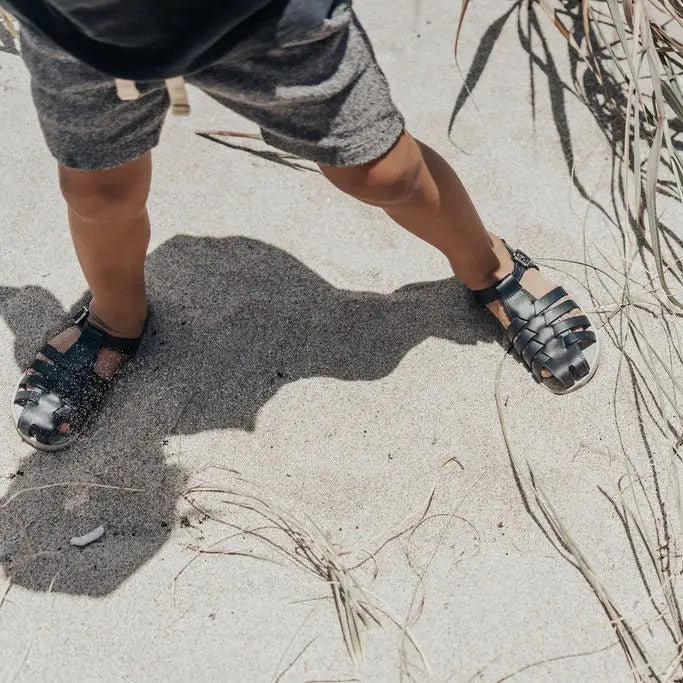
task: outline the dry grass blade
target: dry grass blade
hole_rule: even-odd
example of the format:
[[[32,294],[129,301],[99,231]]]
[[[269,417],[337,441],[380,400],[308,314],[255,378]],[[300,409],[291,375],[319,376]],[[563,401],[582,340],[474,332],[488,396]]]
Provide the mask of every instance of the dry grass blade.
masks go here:
[[[296,663],[310,646],[312,645],[316,638],[314,637],[305,645],[289,663],[280,673],[274,680],[274,683],[278,683],[284,676]]]
[[[507,351],[500,361],[496,378],[496,389],[495,396],[501,428],[508,453],[517,473],[525,471],[529,473],[528,481],[524,484],[520,478],[518,486],[530,490],[553,534],[559,540],[558,550],[566,552],[591,588],[607,615],[634,675],[637,680],[653,679],[660,680],[650,663],[645,646],[641,643],[634,630],[628,624],[600,579],[592,569],[589,562],[575,541],[558,513],[541,487],[528,462],[520,463],[513,450],[504,415],[504,406],[500,389],[502,382],[502,371]]]
[[[262,141],[263,139],[262,135],[255,133],[251,133],[239,131],[223,130],[204,130],[200,131],[195,131],[197,135],[207,136],[228,137],[244,139],[250,139]]]
[[[183,495],[191,506],[209,518],[236,531],[212,545],[200,553],[253,557],[251,553],[241,549],[222,549],[223,544],[240,538],[254,540],[275,557],[262,554],[257,557],[292,566],[313,576],[327,585],[331,593],[344,643],[350,657],[355,664],[361,662],[364,655],[364,633],[373,625],[382,627],[381,616],[388,612],[384,607],[378,608],[374,599],[352,574],[354,567],[348,567],[342,558],[350,553],[345,549],[334,545],[312,520],[297,516],[285,506],[277,503],[273,497],[264,495],[254,484],[236,476],[226,486],[202,485],[191,487]],[[233,515],[225,517],[220,508],[227,507],[260,520],[265,520],[266,524],[247,525],[239,523]],[[195,560],[196,556],[180,571],[179,575]],[[408,642],[415,643],[409,635]]]
[[[84,482],[76,481],[74,482],[61,482],[21,489],[15,492],[0,504],[0,509],[5,508],[17,498],[26,494],[32,492],[64,487],[77,487],[94,488],[123,491],[128,492],[143,492],[145,489],[130,487],[126,487],[89,482]]]
[[[553,24],[572,47],[579,53],[581,53],[581,49],[569,30],[564,24],[558,16],[556,11],[548,5],[547,0],[537,0],[541,7],[548,16]]]
[[[503,434],[518,485],[528,511],[563,556],[579,570],[607,614],[635,679],[683,680],[683,621],[677,593],[683,568],[683,489],[680,470],[683,441],[683,357],[681,353],[680,310],[683,306],[683,259],[676,252],[683,248],[680,214],[683,201],[683,6],[679,0],[534,0],[516,3],[519,27],[525,25],[522,14],[535,4],[543,10],[570,47],[572,91],[583,98],[613,149],[610,211],[599,205],[576,180],[572,164],[572,180],[590,206],[597,208],[619,232],[613,238],[620,256],[616,265],[596,248],[607,265],[597,268],[586,245],[584,269],[598,280],[598,287],[588,286],[596,311],[605,311],[605,331],[620,353],[613,398],[614,416],[626,467],[631,499],[627,502],[620,483],[614,500],[610,499],[624,528],[628,551],[638,569],[648,608],[667,642],[649,642],[646,635],[638,636],[611,596],[605,578],[598,575],[525,461],[516,462],[506,426],[497,383],[496,397]],[[630,442],[623,439],[617,408],[617,396],[623,400],[624,389],[631,391],[638,417],[643,449],[640,453],[629,452]],[[520,36],[531,59],[537,58],[531,40],[537,35],[545,47],[547,43],[539,28]],[[627,369],[632,383],[619,385],[622,368]],[[582,65],[576,62],[576,40],[581,40]],[[664,224],[664,213],[676,216]],[[659,657],[662,647],[672,654]]]
[[[7,581],[6,585],[3,589],[1,594],[0,592],[0,608],[2,607],[9,592],[12,586],[12,581],[10,577]]]
[[[669,123],[671,116],[678,121],[676,136],[680,133],[683,116],[683,99],[679,82],[683,72],[683,43],[680,39],[683,13],[680,2],[649,0],[580,0],[551,3],[547,0],[533,0],[541,7],[570,46],[580,54],[590,56],[585,65],[595,74],[599,85],[605,85],[604,74],[611,73],[613,83],[621,83],[622,101],[607,89],[600,95],[611,102],[610,113],[619,113],[623,118],[625,129],[622,160],[626,189],[632,184],[632,192],[624,194],[625,208],[630,211],[634,222],[649,234],[658,276],[670,304],[683,309],[683,303],[669,285],[666,277],[667,267],[661,244],[661,230],[658,219],[657,194],[664,192],[667,184],[673,182],[678,190],[678,197],[683,207],[683,164],[679,156],[680,142],[674,142]],[[573,33],[558,16],[558,7],[568,16],[575,6],[584,34],[584,47],[577,45]],[[616,43],[606,36],[606,26],[616,34]],[[596,6],[605,4],[608,12],[597,11]],[[644,200],[646,221],[644,226],[641,204]],[[594,48],[593,40],[599,41],[600,54]],[[645,154],[647,162],[643,169],[642,159]],[[667,151],[667,160],[663,156],[663,146]],[[461,21],[467,4],[463,3]]]
[[[0,7],[0,24],[4,26],[11,35],[13,39],[17,40],[19,36],[16,26],[12,17],[4,10]]]
[[[534,489],[537,502],[553,526],[553,530],[562,541],[562,545],[569,551],[581,573],[592,589],[607,614],[616,633],[619,641],[632,669],[634,676],[637,680],[661,680],[652,667],[645,647],[638,637],[635,630],[628,623],[619,610],[602,581],[594,571],[567,528],[562,519],[539,484],[535,482]]]
[[[460,15],[457,26],[456,33],[454,48],[454,55],[457,63],[458,48],[462,29],[464,22],[465,17],[469,4],[469,0],[462,0],[461,4],[461,8]]]

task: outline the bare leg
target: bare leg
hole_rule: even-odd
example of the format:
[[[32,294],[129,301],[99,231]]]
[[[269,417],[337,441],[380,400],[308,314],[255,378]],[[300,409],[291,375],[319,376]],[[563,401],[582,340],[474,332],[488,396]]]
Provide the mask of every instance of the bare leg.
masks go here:
[[[126,338],[134,338],[140,335],[147,313],[144,277],[144,262],[149,242],[150,228],[146,206],[151,180],[151,154],[147,154],[118,168],[104,171],[81,171],[59,167],[60,184],[67,206],[70,230],[78,259],[92,294],[90,321],[111,335]],[[108,380],[117,375],[122,363],[121,355],[109,349],[101,349],[94,371]],[[66,351],[79,337],[80,329],[73,325],[49,342],[60,351]],[[59,432],[68,432],[68,425],[60,425]],[[47,360],[42,354],[37,354],[40,359]]]
[[[151,153],[147,154],[120,167],[106,171],[84,172],[59,167],[60,182],[67,204],[70,229],[77,256],[93,297],[91,307],[94,322],[116,337],[136,337],[140,334],[147,312],[144,277],[144,263],[150,236],[150,227],[146,204],[151,182]]]
[[[513,263],[500,238],[486,231],[466,191],[455,172],[446,161],[433,150],[405,133],[387,155],[371,163],[356,167],[343,167],[321,166],[322,172],[340,189],[365,202],[383,208],[390,217],[407,230],[436,247],[448,258],[457,278],[471,289],[485,289],[512,271]],[[527,270],[521,283],[533,296],[542,296],[554,286],[537,271]],[[510,323],[501,302],[495,301],[487,306],[505,327]],[[545,377],[551,375],[544,370]]]

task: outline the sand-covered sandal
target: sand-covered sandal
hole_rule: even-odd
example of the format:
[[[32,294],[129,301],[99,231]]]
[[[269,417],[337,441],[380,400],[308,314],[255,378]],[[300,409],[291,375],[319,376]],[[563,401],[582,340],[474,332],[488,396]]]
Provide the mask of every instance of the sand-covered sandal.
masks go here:
[[[487,289],[472,291],[475,297],[483,306],[500,300],[511,322],[506,329],[507,336],[537,381],[555,394],[566,394],[586,384],[592,377],[597,369],[599,357],[599,343],[589,318],[583,314],[564,317],[571,311],[580,307],[571,299],[560,301],[569,295],[562,287],[557,286],[539,298],[533,296],[521,286],[521,278],[528,268],[539,268],[523,251],[509,249],[514,263],[514,271]],[[552,377],[543,377],[541,372],[545,369],[552,373]]]
[[[88,321],[89,308],[83,307],[72,320],[80,329],[80,337],[63,353],[48,343],[39,350],[48,360],[35,359],[21,379],[12,403],[12,415],[15,426],[21,437],[39,450],[56,451],[67,447],[72,443],[98,409],[111,382],[94,372],[100,349],[106,348],[129,358],[137,351],[141,338],[127,339],[111,336]],[[59,426],[68,423],[69,431],[61,434]]]

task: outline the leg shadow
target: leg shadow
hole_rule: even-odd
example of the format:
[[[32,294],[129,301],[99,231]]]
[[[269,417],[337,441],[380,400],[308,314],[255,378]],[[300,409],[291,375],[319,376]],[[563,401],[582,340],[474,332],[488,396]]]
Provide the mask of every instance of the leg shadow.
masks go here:
[[[61,454],[32,453],[22,461],[0,505],[0,563],[14,583],[35,590],[102,596],[114,590],[161,549],[176,522],[175,504],[186,482],[186,473],[164,461],[163,446],[171,434],[192,434],[212,429],[254,430],[258,411],[283,385],[303,378],[320,377],[367,381],[383,377],[395,369],[406,353],[431,335],[465,345],[500,337],[494,320],[482,314],[455,279],[410,284],[388,295],[337,289],[288,253],[257,240],[235,237],[219,239],[176,236],[148,256],[147,276],[154,315],[139,355],[112,390],[103,411],[86,436]],[[54,296],[37,286],[18,289],[0,287],[0,312],[15,334],[15,356],[20,367],[31,361],[38,338],[64,314]],[[83,549],[73,548],[68,540],[102,524],[107,528],[104,539]],[[99,486],[63,485],[68,482],[85,482]]]

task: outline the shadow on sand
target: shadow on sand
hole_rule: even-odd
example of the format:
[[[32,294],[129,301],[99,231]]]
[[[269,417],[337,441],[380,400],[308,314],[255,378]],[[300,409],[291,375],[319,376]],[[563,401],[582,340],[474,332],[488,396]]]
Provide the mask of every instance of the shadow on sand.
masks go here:
[[[367,381],[387,376],[411,349],[432,335],[466,345],[500,336],[494,320],[482,315],[461,286],[454,279],[410,284],[388,295],[337,289],[285,251],[256,240],[239,237],[217,239],[177,236],[160,246],[148,257],[147,276],[153,311],[150,328],[138,356],[113,389],[100,416],[84,438],[60,454],[33,453],[22,460],[6,494],[5,501],[23,489],[63,482],[90,482],[142,489],[136,492],[115,489],[63,486],[25,492],[0,509],[0,562],[14,583],[35,590],[97,596],[111,592],[160,550],[176,522],[175,503],[184,486],[187,474],[164,460],[164,446],[169,436],[225,428],[253,430],[258,411],[284,385],[302,378],[321,377]],[[16,363],[23,368],[31,361],[37,341],[63,323],[64,313],[52,294],[40,287],[0,288],[0,312],[14,333]],[[107,528],[106,540],[81,550],[69,546],[69,538],[101,524]]]

